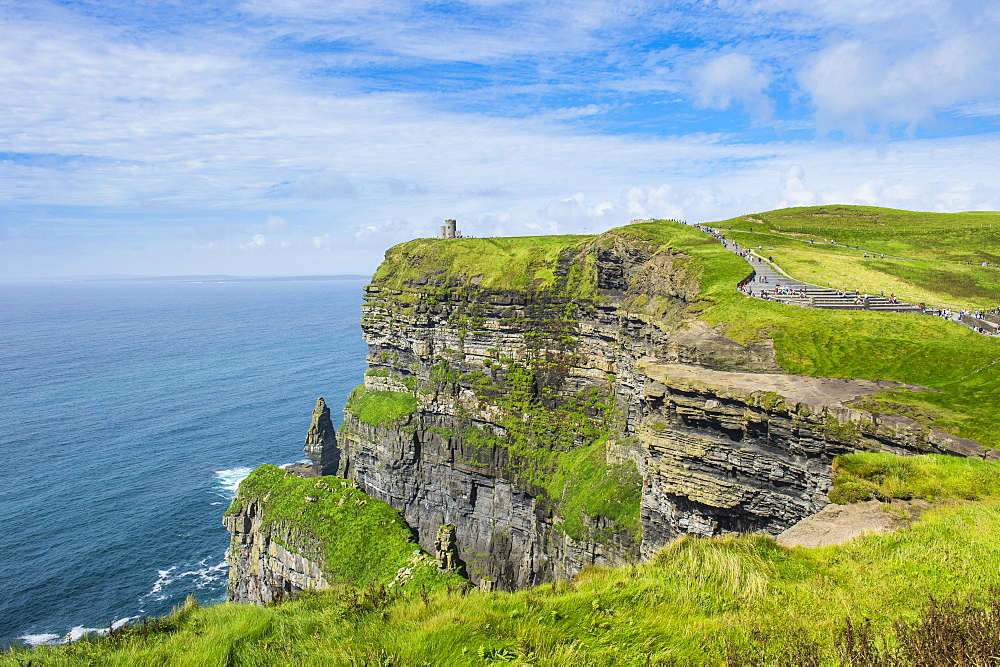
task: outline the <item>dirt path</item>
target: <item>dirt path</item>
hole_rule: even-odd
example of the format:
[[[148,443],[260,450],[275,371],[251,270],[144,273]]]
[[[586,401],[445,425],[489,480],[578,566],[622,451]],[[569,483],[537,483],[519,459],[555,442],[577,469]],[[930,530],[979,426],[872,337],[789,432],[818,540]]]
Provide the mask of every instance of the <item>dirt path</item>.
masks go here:
[[[867,534],[890,532],[910,525],[930,505],[925,501],[915,500],[910,502],[898,501],[888,504],[877,501],[872,501],[842,505],[831,504],[816,514],[802,520],[779,535],[776,539],[779,544],[786,547],[799,546],[812,548],[844,543],[856,537]]]

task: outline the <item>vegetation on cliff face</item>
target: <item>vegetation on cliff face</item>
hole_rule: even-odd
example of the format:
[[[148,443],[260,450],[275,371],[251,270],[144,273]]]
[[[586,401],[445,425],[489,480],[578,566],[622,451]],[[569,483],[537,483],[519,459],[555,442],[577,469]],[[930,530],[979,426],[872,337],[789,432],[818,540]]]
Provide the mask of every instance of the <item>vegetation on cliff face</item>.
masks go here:
[[[479,399],[497,406],[501,415],[497,420],[505,435],[499,436],[474,426],[460,407],[458,427],[454,429],[437,429],[444,435],[461,437],[485,454],[497,447],[507,451],[508,475],[517,481],[545,490],[547,500],[563,519],[556,527],[577,540],[590,538],[606,541],[618,532],[629,533],[637,542],[639,535],[639,509],[642,481],[633,462],[607,463],[605,446],[615,418],[613,400],[608,391],[592,389],[564,396],[561,385],[565,378],[558,368],[560,362],[567,363],[566,358],[543,361],[536,358],[528,361],[501,360],[489,375],[482,373],[463,378],[452,377],[447,370],[447,362],[441,362],[437,375],[439,388],[460,379],[473,389]]]
[[[873,499],[883,501],[920,498],[932,501],[943,499],[979,500],[1000,498],[1000,477],[997,463],[980,460],[933,454],[905,457],[873,452],[861,452],[837,457],[834,462],[835,484],[829,497],[835,503],[848,503]]]
[[[366,389],[364,385],[359,385],[349,396],[346,408],[363,422],[370,425],[377,425],[390,422],[415,412],[418,406],[418,401],[412,394],[393,391],[371,391]]]
[[[317,561],[328,581],[357,586],[386,585],[393,581],[401,567],[410,570],[408,587],[436,587],[449,584],[457,585],[463,580],[454,573],[438,571],[433,558],[423,553],[402,516],[388,504],[363,493],[351,481],[332,477],[302,478],[272,465],[263,465],[254,470],[242,483],[226,515],[238,514],[252,502],[259,508],[263,527],[279,524],[315,541],[318,550]],[[298,545],[282,545],[295,552]]]
[[[978,650],[983,665],[995,647],[976,632],[999,611],[994,591],[1000,584],[1000,498],[993,487],[977,501],[940,501],[910,527],[894,533],[864,536],[842,545],[815,549],[783,548],[764,535],[747,535],[708,539],[682,538],[665,548],[651,563],[613,569],[589,568],[574,579],[511,593],[467,591],[453,586],[401,596],[375,588],[338,588],[267,607],[226,604],[201,609],[191,605],[165,621],[64,647],[17,651],[0,657],[2,663],[131,665],[136,664],[283,664],[476,665],[509,663],[538,665],[751,664],[849,664],[862,651],[883,656],[907,651],[927,659]],[[842,467],[871,480],[911,461],[884,457],[841,460]],[[956,477],[930,456],[914,464],[943,490],[961,488]],[[977,462],[974,476],[998,478],[1000,464]],[[284,481],[272,469],[256,481],[276,490]],[[368,531],[385,531],[377,522]]]

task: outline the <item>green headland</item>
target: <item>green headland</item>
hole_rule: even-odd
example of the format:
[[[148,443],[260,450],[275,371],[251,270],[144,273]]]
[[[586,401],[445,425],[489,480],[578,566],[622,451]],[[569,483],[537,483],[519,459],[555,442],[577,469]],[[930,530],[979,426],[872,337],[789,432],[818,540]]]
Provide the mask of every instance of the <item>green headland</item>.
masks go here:
[[[169,616],[62,647],[19,648],[0,656],[1,664],[354,665],[820,665],[993,664],[1000,650],[1000,463],[933,455],[902,457],[865,451],[836,458],[830,499],[836,503],[875,502],[900,521],[898,530],[821,548],[781,547],[769,536],[750,534],[704,539],[683,536],[647,562],[616,568],[588,568],[575,578],[510,593],[471,589],[454,574],[431,571],[403,587],[386,588],[416,548],[398,513],[334,477],[300,480],[272,467],[261,468],[245,482],[230,512],[267,497],[268,520],[306,532],[327,545],[321,555],[325,571],[342,573],[331,589],[266,606],[226,604],[201,607],[193,600]],[[698,318],[738,342],[773,339],[777,363],[785,372],[812,376],[893,380],[930,389],[886,391],[866,397],[857,407],[899,413],[941,430],[1000,449],[1000,340],[933,316],[810,309],[753,299],[734,288],[749,272],[749,265],[693,226],[645,221],[591,236],[411,241],[391,249],[373,283],[405,300],[412,285],[421,284],[445,297],[455,288],[554,295],[571,304],[601,301],[594,269],[602,251],[623,242],[676,256],[695,295],[683,317]],[[785,209],[711,224],[742,245],[760,248],[794,278],[841,289],[894,292],[902,298],[955,308],[987,309],[1000,303],[1000,213],[934,214],[848,206]],[[542,481],[569,507],[624,502],[592,478],[599,465],[588,448],[544,455],[557,469]],[[410,393],[357,390],[350,400],[365,424],[385,424],[417,409]],[[655,311],[664,305],[636,300],[632,307]],[[513,392],[503,399],[516,402],[525,398]]]

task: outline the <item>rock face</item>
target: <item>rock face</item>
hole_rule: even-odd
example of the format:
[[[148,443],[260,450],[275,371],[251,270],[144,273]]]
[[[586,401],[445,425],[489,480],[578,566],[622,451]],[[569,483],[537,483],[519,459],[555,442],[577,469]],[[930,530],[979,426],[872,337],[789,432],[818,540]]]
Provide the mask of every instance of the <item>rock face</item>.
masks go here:
[[[336,474],[339,466],[340,454],[337,444],[335,430],[331,418],[331,413],[323,398],[319,397],[312,415],[312,420],[305,439],[304,450],[312,464],[315,474],[319,476]]]
[[[303,590],[320,590],[330,587],[319,566],[305,555],[317,551],[317,545],[311,536],[297,533],[286,527],[262,527],[260,505],[254,502],[246,504],[239,513],[225,516],[222,523],[231,532],[231,544],[228,558],[229,568],[228,601],[262,604],[287,598]],[[296,545],[296,551],[288,551],[283,545]]]
[[[780,372],[771,340],[740,344],[696,317],[700,275],[684,255],[624,234],[607,234],[588,244],[569,245],[544,267],[549,273],[516,289],[484,285],[482,276],[453,277],[425,249],[409,244],[392,249],[366,293],[362,325],[369,348],[366,382],[349,400],[339,438],[339,473],[402,512],[424,548],[434,553],[441,525],[453,526],[453,558],[465,564],[473,583],[509,590],[572,574],[589,564],[615,564],[650,556],[677,535],[753,531],[777,534],[826,505],[833,456],[860,448],[906,453],[940,451],[988,456],[980,445],[919,427],[905,417],[881,415],[848,407],[850,400],[891,387],[894,383],[790,376]],[[379,407],[404,404],[401,396],[412,402],[406,415]],[[328,444],[313,448],[326,461]]]

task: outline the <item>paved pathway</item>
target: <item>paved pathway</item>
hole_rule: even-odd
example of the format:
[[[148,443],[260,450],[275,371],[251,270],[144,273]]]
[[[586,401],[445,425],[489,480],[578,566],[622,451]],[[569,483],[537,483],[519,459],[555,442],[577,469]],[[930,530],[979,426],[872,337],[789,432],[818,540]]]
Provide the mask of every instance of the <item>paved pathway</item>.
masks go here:
[[[861,310],[903,313],[938,315],[986,334],[1000,335],[1000,313],[980,313],[981,317],[928,308],[921,304],[908,303],[883,294],[872,295],[829,288],[807,283],[791,278],[776,265],[752,250],[740,247],[734,242],[726,240],[721,231],[706,227],[701,227],[705,232],[720,240],[727,249],[744,258],[753,269],[753,274],[739,287],[752,297],[805,307],[845,310]]]

